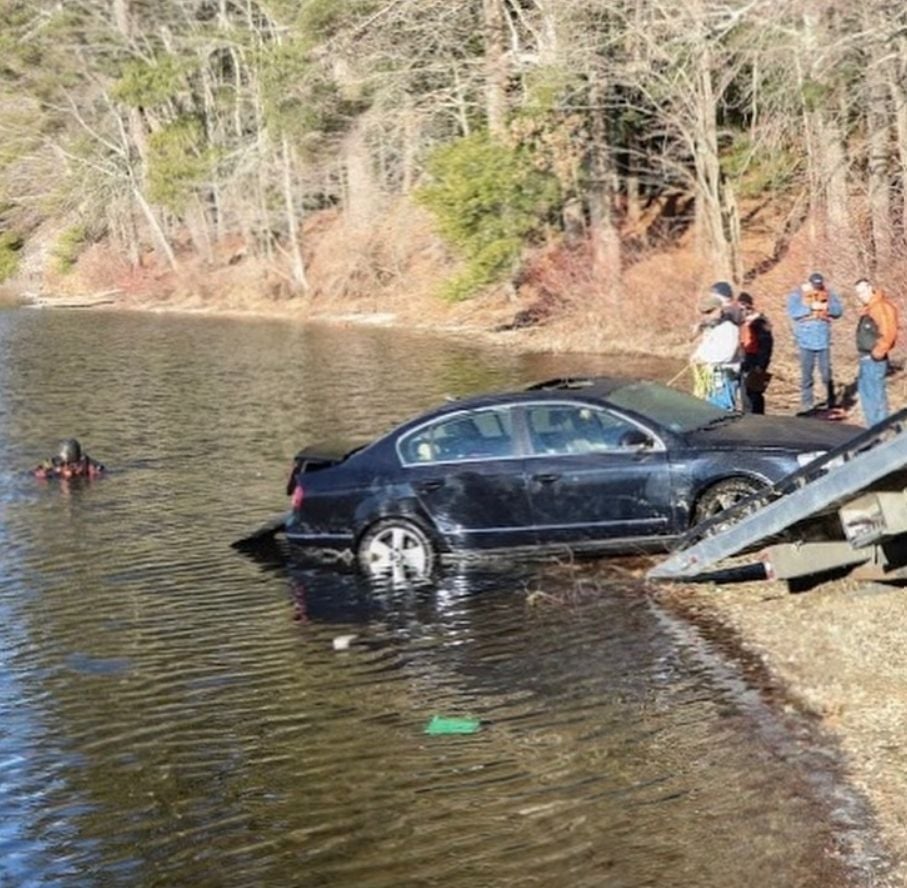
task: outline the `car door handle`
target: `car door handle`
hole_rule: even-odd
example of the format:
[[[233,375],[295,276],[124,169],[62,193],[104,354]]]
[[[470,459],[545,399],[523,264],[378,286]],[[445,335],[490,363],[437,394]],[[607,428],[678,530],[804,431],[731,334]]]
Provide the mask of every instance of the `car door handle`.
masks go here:
[[[417,485],[419,491],[423,493],[429,493],[438,490],[444,485],[444,481],[440,479],[436,479],[432,480],[426,481]]]
[[[533,476],[533,480],[542,484],[550,484],[556,482],[561,477],[560,474],[554,473],[545,473],[541,474],[537,474]]]

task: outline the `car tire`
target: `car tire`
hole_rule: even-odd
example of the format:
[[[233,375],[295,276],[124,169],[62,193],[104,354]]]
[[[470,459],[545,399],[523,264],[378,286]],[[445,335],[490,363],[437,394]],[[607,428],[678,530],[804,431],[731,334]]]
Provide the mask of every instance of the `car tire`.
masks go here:
[[[415,522],[402,518],[382,519],[367,529],[360,539],[357,548],[357,561],[362,571],[369,577],[390,579],[395,583],[423,580],[433,573],[437,558],[435,547],[428,533]]]
[[[693,526],[715,517],[741,500],[765,486],[754,479],[740,477],[725,479],[706,489],[700,496],[695,505],[691,522]],[[725,528],[719,524],[712,532],[717,532]]]

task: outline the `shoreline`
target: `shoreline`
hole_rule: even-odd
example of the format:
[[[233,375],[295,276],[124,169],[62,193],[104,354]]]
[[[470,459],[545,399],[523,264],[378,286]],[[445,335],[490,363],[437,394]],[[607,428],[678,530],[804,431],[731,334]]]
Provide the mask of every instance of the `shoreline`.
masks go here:
[[[844,579],[824,584],[806,593],[791,594],[784,583],[773,581],[720,585],[647,586],[659,605],[682,619],[740,669],[741,675],[783,718],[795,714],[832,742],[841,760],[841,777],[871,807],[871,829],[878,832],[884,874],[871,882],[876,885],[907,885],[907,866],[900,859],[900,849],[907,846],[907,741],[901,746],[900,731],[907,717],[907,698],[901,699],[901,690],[907,683],[907,662],[902,662],[898,626],[907,620],[907,597],[896,587]],[[300,324],[397,328],[408,332],[445,337],[468,335],[486,346],[527,353],[579,355],[585,352],[543,347],[520,329],[506,334],[489,331],[485,313],[481,322],[418,323],[397,312],[306,311],[307,306],[279,304],[249,306],[179,303],[143,304],[144,300],[100,300],[95,296],[23,299],[18,304],[36,309],[97,310],[235,318],[245,320],[289,320]],[[637,354],[680,360],[676,354],[642,349]],[[877,850],[866,848],[868,857],[879,857]]]
[[[843,863],[850,877],[846,884],[889,886],[904,884],[904,874],[899,857],[890,846],[872,795],[856,781],[840,737],[811,709],[766,661],[765,652],[742,635],[741,623],[729,621],[722,609],[709,606],[716,592],[712,584],[702,587],[698,597],[694,587],[648,587],[653,605],[694,635],[700,647],[700,656],[716,660],[738,677],[745,690],[740,706],[757,718],[756,730],[772,756],[790,764],[791,778],[817,806],[814,816],[823,817],[835,840],[826,850],[827,856]]]
[[[507,328],[520,306],[505,299],[491,299],[474,305],[468,302],[440,304],[432,298],[429,311],[422,302],[400,304],[381,311],[358,310],[355,301],[342,301],[327,305],[300,300],[282,301],[254,298],[247,301],[221,301],[191,297],[158,299],[104,293],[79,296],[24,293],[10,300],[5,304],[39,310],[94,310],[230,318],[255,321],[283,320],[301,324],[324,324],[334,326],[376,327],[446,337],[467,335],[492,347],[518,352],[575,355],[600,355],[615,354],[652,357],[661,360],[687,362],[687,345],[663,340],[630,342],[623,338],[569,336],[569,328],[589,332],[589,318],[562,317],[564,330],[548,322]]]
[[[870,885],[907,885],[907,868],[902,851],[907,841],[907,744],[900,739],[907,710],[907,700],[901,692],[907,681],[907,663],[902,661],[899,627],[907,618],[907,600],[902,589],[893,585],[845,579],[828,582],[803,593],[790,593],[784,581],[763,581],[720,585],[712,583],[647,586],[657,603],[693,626],[699,635],[738,667],[743,677],[787,723],[792,718],[804,726],[812,742],[833,745],[838,776],[867,804],[880,847],[857,849],[858,854],[877,859],[883,873],[874,873]]]

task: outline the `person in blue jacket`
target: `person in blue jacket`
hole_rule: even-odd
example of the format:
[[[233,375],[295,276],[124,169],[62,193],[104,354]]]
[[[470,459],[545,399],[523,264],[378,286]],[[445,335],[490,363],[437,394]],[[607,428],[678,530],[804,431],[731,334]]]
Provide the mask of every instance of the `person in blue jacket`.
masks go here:
[[[802,410],[809,411],[814,405],[814,369],[818,365],[820,377],[827,394],[827,408],[835,407],[835,397],[830,356],[831,322],[843,315],[843,306],[837,294],[827,290],[823,274],[811,273],[808,280],[788,295],[787,308],[793,327],[795,340],[799,351],[801,375],[800,393]]]

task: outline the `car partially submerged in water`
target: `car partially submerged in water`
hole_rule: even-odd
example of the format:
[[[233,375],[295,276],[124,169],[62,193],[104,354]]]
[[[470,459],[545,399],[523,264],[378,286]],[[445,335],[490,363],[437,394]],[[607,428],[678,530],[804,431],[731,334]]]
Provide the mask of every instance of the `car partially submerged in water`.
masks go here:
[[[628,553],[668,549],[687,530],[762,487],[776,482],[853,437],[860,427],[808,418],[733,414],[659,383],[610,377],[551,380],[520,391],[483,395],[446,403],[403,424],[369,444],[339,454],[307,449],[297,454],[287,486],[293,507],[282,528],[290,542],[315,550],[342,550],[351,553],[367,573],[415,577],[428,575],[440,557],[506,552]]]

